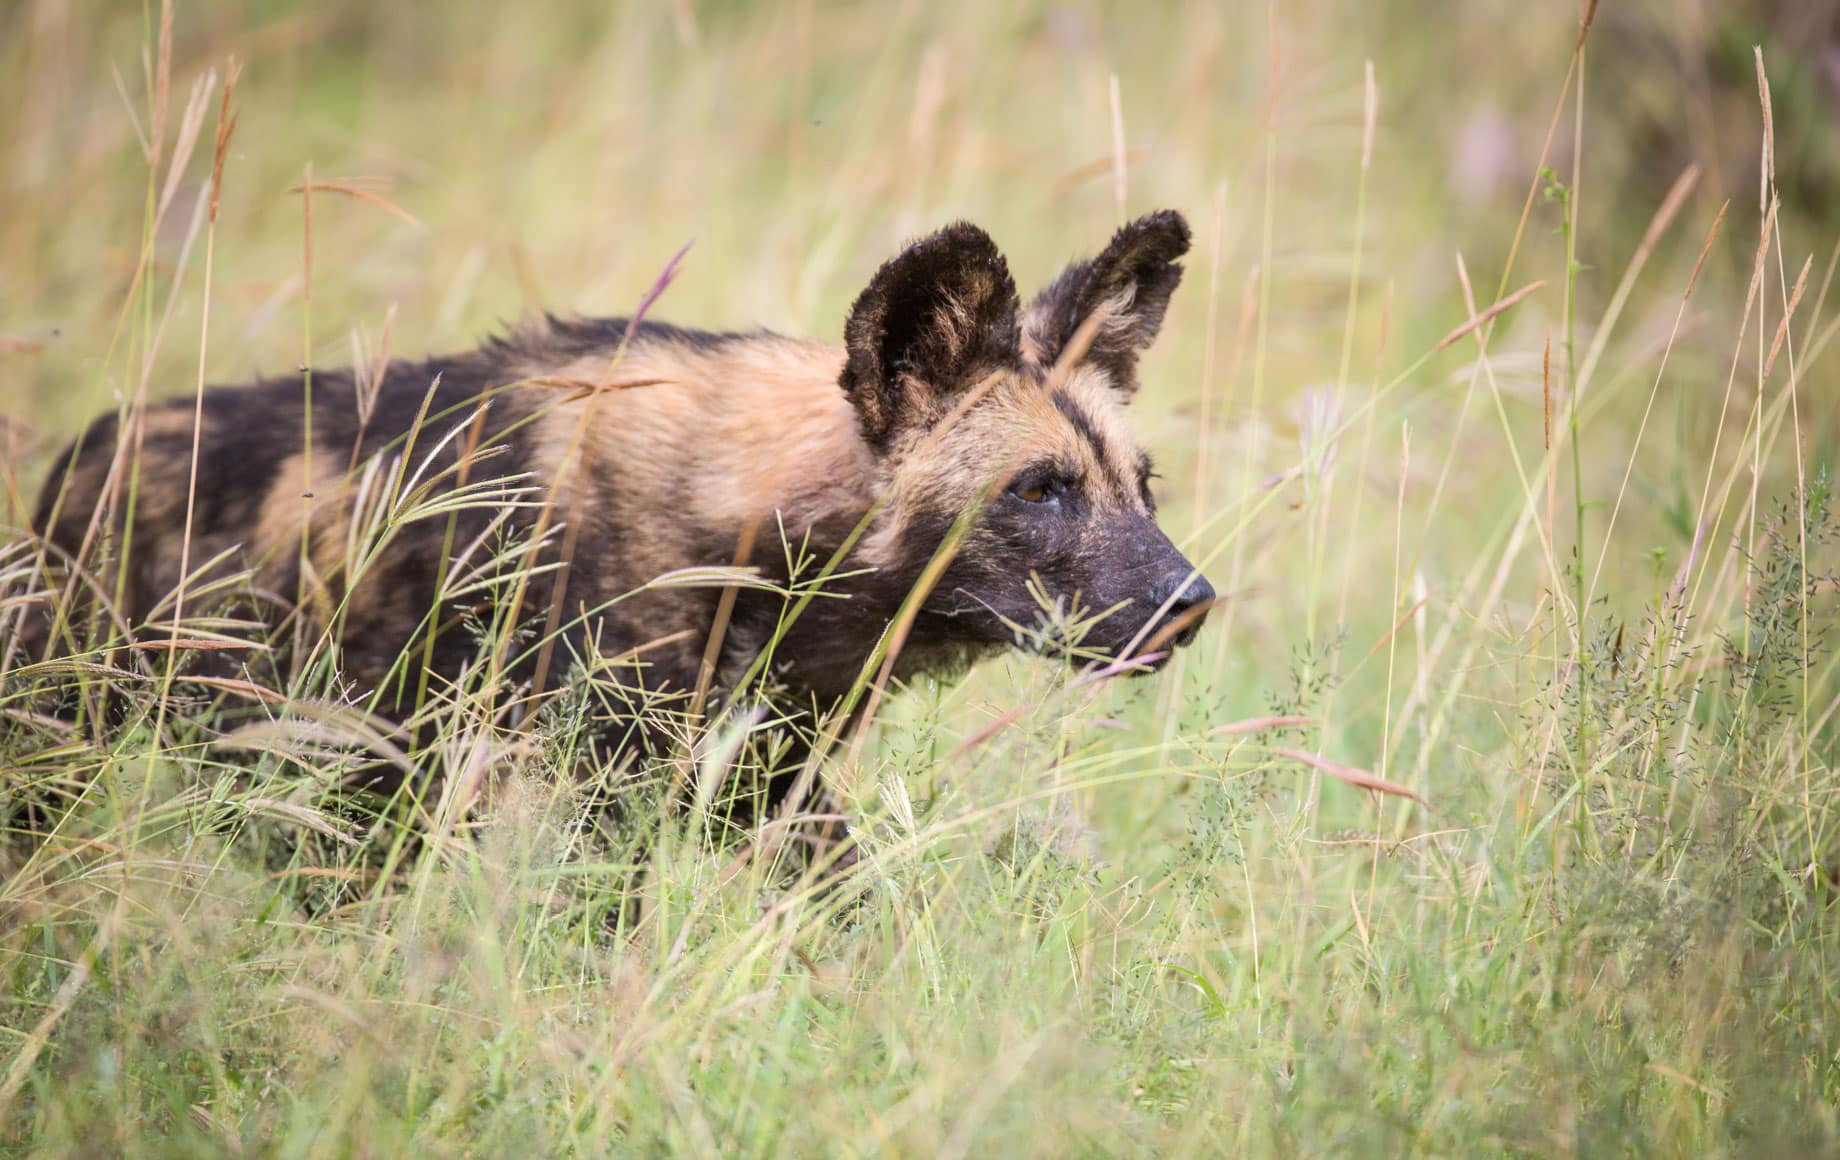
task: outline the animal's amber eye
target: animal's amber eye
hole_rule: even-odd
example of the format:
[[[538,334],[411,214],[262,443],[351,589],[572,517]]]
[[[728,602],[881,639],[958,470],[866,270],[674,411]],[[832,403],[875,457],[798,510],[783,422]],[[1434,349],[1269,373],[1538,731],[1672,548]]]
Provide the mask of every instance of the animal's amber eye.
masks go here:
[[[1040,503],[1045,501],[1048,495],[1048,489],[1044,485],[1037,483],[1017,486],[1012,492],[1019,498],[1030,503]]]

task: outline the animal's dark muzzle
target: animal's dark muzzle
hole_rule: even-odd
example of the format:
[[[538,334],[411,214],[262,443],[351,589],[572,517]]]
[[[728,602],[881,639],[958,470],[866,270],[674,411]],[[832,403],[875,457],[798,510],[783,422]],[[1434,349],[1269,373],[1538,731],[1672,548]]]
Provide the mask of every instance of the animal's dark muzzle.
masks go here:
[[[1216,598],[1215,590],[1206,578],[1185,565],[1183,569],[1166,577],[1152,592],[1151,599],[1161,614],[1146,641],[1146,646],[1153,648],[1185,647],[1195,638]]]

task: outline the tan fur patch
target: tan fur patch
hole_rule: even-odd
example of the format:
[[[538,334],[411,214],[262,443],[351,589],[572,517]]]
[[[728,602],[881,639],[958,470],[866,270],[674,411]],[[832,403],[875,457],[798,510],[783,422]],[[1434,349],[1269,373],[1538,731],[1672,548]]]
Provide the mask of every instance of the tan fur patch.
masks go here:
[[[305,528],[307,573],[301,595],[317,608],[335,602],[329,585],[344,572],[350,517],[344,456],[336,451],[316,451],[310,460],[303,453],[290,456],[281,464],[259,510],[251,544],[262,578],[272,584],[276,576],[300,561]],[[282,595],[291,598],[297,594],[285,591]]]
[[[642,521],[663,533],[688,526],[736,539],[748,524],[782,514],[789,524],[807,522],[841,511],[866,508],[874,497],[877,462],[858,434],[855,413],[837,385],[845,356],[840,348],[775,336],[752,336],[705,347],[666,341],[635,344],[616,366],[606,359],[585,359],[561,367],[532,369],[598,386],[597,395],[553,405],[538,422],[532,465],[546,482],[560,479],[556,509],[566,512],[584,480],[617,478],[651,502],[675,506],[671,521]]]
[[[193,404],[172,403],[149,409],[143,416],[142,436],[144,441],[158,441],[185,445],[188,456],[196,419]],[[198,428],[202,444],[212,429],[212,416],[206,411]]]
[[[1113,384],[1104,372],[1095,368],[1082,366],[1075,369],[1068,377],[1062,390],[1080,409],[1090,422],[1104,447],[1104,461],[1112,482],[1125,485],[1121,498],[1127,505],[1140,510],[1144,508],[1137,486],[1140,463],[1140,453],[1124,395]]]
[[[1103,372],[1082,366],[1069,374],[1059,390],[1085,417],[1099,447],[1060,409],[1047,385],[1030,374],[1006,374],[989,395],[952,424],[921,435],[905,448],[897,475],[897,519],[884,536],[896,536],[924,511],[961,511],[999,478],[1036,463],[1053,463],[1081,482],[1089,499],[1100,509],[1144,509],[1137,487],[1138,454],[1122,395],[1111,387]]]

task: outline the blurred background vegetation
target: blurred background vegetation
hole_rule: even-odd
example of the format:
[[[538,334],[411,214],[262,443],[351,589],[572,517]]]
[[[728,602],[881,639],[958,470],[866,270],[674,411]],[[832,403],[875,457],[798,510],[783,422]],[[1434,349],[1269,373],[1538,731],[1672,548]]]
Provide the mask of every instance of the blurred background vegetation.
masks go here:
[[[316,913],[255,862],[150,848],[133,909],[80,859],[8,878],[10,1002],[0,1098],[16,1142],[77,1150],[105,1123],[123,1151],[453,1151],[926,1152],[1753,1153],[1836,1145],[1832,919],[1833,661],[1815,648],[1833,605],[1817,500],[1840,434],[1827,289],[1840,232],[1840,4],[1651,0],[1603,3],[1574,69],[1581,12],[1567,4],[1288,0],[1284,4],[571,2],[220,0],[172,5],[169,94],[154,125],[162,5],[17,0],[0,7],[0,406],[6,522],[16,527],[54,447],[142,386],[157,398],[355,355],[458,350],[534,311],[629,313],[676,250],[693,243],[658,317],[837,339],[851,298],[903,240],[960,217],[991,230],[1027,293],[1139,212],[1182,209],[1198,241],[1133,410],[1162,471],[1166,521],[1233,601],[1165,682],[1136,682],[1069,717],[1027,722],[965,760],[941,756],[1016,705],[1048,701],[1046,665],[1019,659],[895,702],[857,804],[921,799],[885,891],[842,919],[817,908],[771,927],[757,897],[710,897],[719,850],[659,868],[665,926],[610,946],[594,909],[508,912],[504,898],[556,897],[539,837],[475,845],[367,908]],[[1252,748],[1219,757],[1217,725],[1279,711],[1323,722],[1285,742],[1407,782],[1435,808],[1387,807]],[[197,148],[178,141],[193,85],[239,67],[206,311],[202,230],[220,88],[203,89]],[[1030,795],[1074,753],[1119,777],[1065,785],[1080,822],[1032,814]],[[1768,74],[1777,216],[1765,232],[1758,49]],[[1432,350],[1476,309],[1542,281],[1486,331]],[[113,750],[106,767],[156,777],[160,754]],[[134,849],[102,821],[91,834],[128,864]],[[1805,260],[1809,271],[1793,326],[1781,325]]]
[[[1006,248],[1025,288],[1100,242],[1123,215],[1174,205],[1196,222],[1199,244],[1143,405],[1150,442],[1172,460],[1192,441],[1213,281],[1224,365],[1247,294],[1269,295],[1260,421],[1292,441],[1296,399],[1311,386],[1334,386],[1353,247],[1363,125],[1363,61],[1373,60],[1379,99],[1353,377],[1371,376],[1391,287],[1390,369],[1465,318],[1454,263],[1462,256],[1482,302],[1492,299],[1541,155],[1568,181],[1574,138],[1582,131],[1586,159],[1578,192],[1579,310],[1587,337],[1665,192],[1690,163],[1704,173],[1617,337],[1634,352],[1658,342],[1719,203],[1734,203],[1699,297],[1742,302],[1755,247],[1761,123],[1751,45],[1762,46],[1772,79],[1785,251],[1825,258],[1840,137],[1834,130],[1840,51],[1834,3],[1745,5],[1645,0],[1606,7],[1594,31],[1582,117],[1552,114],[1577,26],[1575,15],[1481,2],[1429,16],[1413,4],[1287,3],[1270,21],[1261,6],[953,5],[698,4],[447,5],[228,2],[176,7],[167,134],[174,135],[191,83],[235,59],[243,71],[218,233],[208,379],[229,382],[298,365],[349,362],[354,329],[375,337],[394,308],[393,350],[410,355],[460,348],[534,310],[627,313],[679,245],[695,243],[662,313],[690,325],[766,327],[836,339],[847,303],[901,240],[960,216],[987,226]],[[0,408],[54,442],[140,376],[112,363],[149,197],[143,154],[159,5],[82,6],[34,0],[10,8],[0,52],[6,168],[0,180],[0,333],[27,350],[0,360]],[[1512,279],[1550,284],[1499,336],[1511,436],[1532,447],[1541,435],[1539,383],[1525,360],[1561,322],[1559,209],[1536,202]],[[1659,433],[1638,462],[1644,486],[1664,489],[1675,447],[1709,447],[1733,335],[1703,313],[1676,344]],[[186,391],[197,369],[200,258],[194,255],[148,381],[155,395]],[[208,123],[153,244],[153,282],[174,276],[212,160]],[[1450,436],[1467,348],[1419,373],[1404,406],[1432,442]],[[316,180],[363,189],[402,211],[336,194],[315,198],[311,325],[303,327],[303,178],[310,164]],[[1223,427],[1246,423],[1251,393],[1221,365],[1210,384]],[[1117,201],[1109,80],[1119,78],[1127,194]],[[1451,498],[1489,514],[1510,495],[1481,481]],[[1824,456],[1836,424],[1830,410],[1810,415]],[[1623,425],[1602,425],[1608,446],[1622,446]]]

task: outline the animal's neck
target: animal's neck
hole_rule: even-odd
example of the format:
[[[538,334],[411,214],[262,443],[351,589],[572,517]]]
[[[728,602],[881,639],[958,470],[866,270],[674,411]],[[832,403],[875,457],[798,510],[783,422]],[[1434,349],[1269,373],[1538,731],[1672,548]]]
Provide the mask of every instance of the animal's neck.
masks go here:
[[[764,653],[763,679],[825,704],[842,698],[859,679],[874,679],[881,665],[869,666],[879,644],[898,649],[893,673],[899,677],[960,671],[987,650],[959,639],[950,618],[923,607],[892,636],[908,596],[919,582],[929,554],[878,560],[864,554],[864,546],[875,541],[871,534],[854,535],[857,521],[841,518],[812,527],[808,538],[789,555],[804,567],[789,571],[784,560],[758,557],[765,575],[792,595],[745,590],[736,603],[731,634],[725,648],[725,675],[736,680]]]

